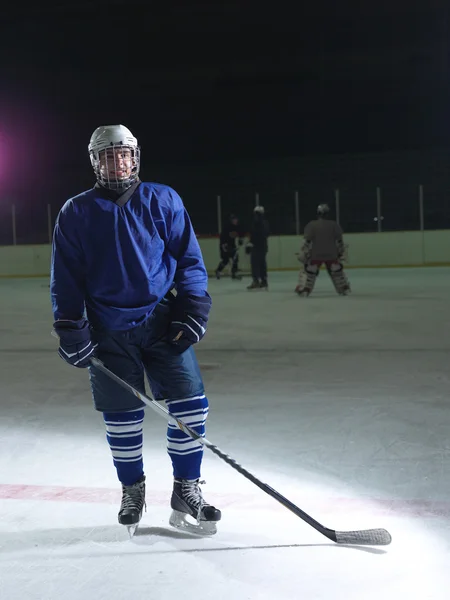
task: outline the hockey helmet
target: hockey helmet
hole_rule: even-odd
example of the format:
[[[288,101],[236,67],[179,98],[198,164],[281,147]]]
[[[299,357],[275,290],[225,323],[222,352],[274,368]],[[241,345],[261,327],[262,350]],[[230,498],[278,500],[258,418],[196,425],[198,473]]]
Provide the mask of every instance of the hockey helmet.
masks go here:
[[[112,190],[125,191],[138,179],[140,164],[140,150],[137,140],[128,128],[122,125],[99,126],[92,134],[88,148],[92,166],[98,182],[104,187]]]
[[[320,216],[324,216],[329,213],[330,210],[328,204],[319,204],[317,208],[317,214]]]

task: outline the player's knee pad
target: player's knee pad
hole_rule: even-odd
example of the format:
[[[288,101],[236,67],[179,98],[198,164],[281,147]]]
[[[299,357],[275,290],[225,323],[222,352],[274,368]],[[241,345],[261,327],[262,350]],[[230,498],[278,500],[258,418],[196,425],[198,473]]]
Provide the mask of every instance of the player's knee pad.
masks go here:
[[[350,292],[350,286],[342,264],[343,263],[338,262],[327,265],[327,269],[337,293],[341,295],[345,295]]]
[[[306,264],[305,269],[306,273],[316,277],[318,275],[319,271],[319,265],[315,264]]]
[[[327,264],[327,268],[330,273],[338,273],[342,271],[343,271],[343,265],[339,262],[334,262],[328,265]]]
[[[299,272],[299,282],[295,290],[299,295],[309,295],[313,290],[315,283],[319,270],[319,266],[317,265],[306,264],[304,268]]]

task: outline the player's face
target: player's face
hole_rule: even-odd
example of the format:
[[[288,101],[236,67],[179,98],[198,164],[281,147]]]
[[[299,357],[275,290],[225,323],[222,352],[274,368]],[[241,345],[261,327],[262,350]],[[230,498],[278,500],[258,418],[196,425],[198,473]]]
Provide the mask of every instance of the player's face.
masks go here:
[[[238,224],[238,220],[237,218],[233,218],[231,221],[231,223],[233,226],[237,226]]]
[[[108,148],[100,153],[100,169],[102,176],[108,179],[113,179],[117,180],[126,179],[130,177],[132,170],[132,162],[133,162],[131,150],[126,148]]]

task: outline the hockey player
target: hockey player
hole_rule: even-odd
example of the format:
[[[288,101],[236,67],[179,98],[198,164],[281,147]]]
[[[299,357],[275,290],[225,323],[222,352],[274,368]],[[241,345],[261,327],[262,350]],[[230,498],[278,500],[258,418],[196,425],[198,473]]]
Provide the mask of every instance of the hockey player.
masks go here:
[[[250,254],[251,260],[251,265],[252,283],[247,288],[248,290],[261,289],[268,290],[267,273],[267,264],[266,257],[268,250],[268,246],[269,226],[267,221],[264,217],[264,207],[259,205],[254,207],[253,215],[253,219],[250,230],[250,237],[245,250]]]
[[[59,355],[71,365],[88,369],[95,408],[103,414],[107,438],[122,489],[122,500],[118,516],[119,523],[128,526],[131,536],[140,521],[145,503],[145,479],[142,454],[144,412],[142,403],[89,363],[94,354],[113,372],[143,393],[145,372],[155,398],[165,401],[171,413],[180,417],[200,434],[204,436],[208,402],[193,347],[205,334],[211,303],[207,290],[207,275],[199,246],[182,200],[174,190],[165,185],[139,181],[140,149],[136,139],[124,125],[99,126],[94,132],[88,147],[91,162],[97,181],[94,187],[68,200],[59,213],[54,232],[51,273],[51,295],[55,330],[60,340]],[[172,513],[169,524],[205,534],[214,534],[222,513],[203,499],[199,483],[203,452],[201,444],[187,436],[171,421],[167,433],[168,453],[172,461],[174,480],[171,501]],[[198,524],[188,525],[187,514],[195,519]]]
[[[295,289],[296,293],[303,296],[309,296],[313,290],[320,266],[324,264],[338,294],[347,295],[350,291],[350,286],[343,268],[342,260],[345,252],[342,229],[336,221],[327,218],[329,210],[328,204],[320,204],[317,209],[317,219],[310,222],[306,225],[304,233],[304,243],[298,258],[303,265],[299,273],[299,282]]]
[[[224,227],[220,235],[220,254],[221,260],[215,272],[217,280],[219,279],[223,270],[228,264],[231,259],[232,263],[231,270],[231,275],[232,279],[242,279],[238,274],[239,253],[236,244],[237,239],[240,247],[243,243],[243,233],[240,226],[238,217],[231,215],[229,223]]]

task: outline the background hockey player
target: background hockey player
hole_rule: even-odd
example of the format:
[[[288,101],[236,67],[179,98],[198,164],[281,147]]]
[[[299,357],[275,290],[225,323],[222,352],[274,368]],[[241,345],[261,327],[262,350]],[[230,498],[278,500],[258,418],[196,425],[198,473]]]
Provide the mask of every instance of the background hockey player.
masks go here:
[[[168,186],[139,181],[140,151],[136,138],[122,124],[96,128],[89,143],[90,160],[97,179],[96,186],[68,200],[59,213],[55,227],[52,252],[51,293],[55,330],[60,339],[59,356],[75,367],[88,367],[95,409],[102,412],[115,467],[122,486],[122,500],[118,516],[119,522],[133,530],[140,520],[145,503],[145,479],[142,455],[144,409],[140,401],[89,364],[95,353],[110,370],[144,393],[144,372],[148,378],[154,397],[165,400],[171,413],[182,418],[200,434],[204,436],[208,402],[193,347],[205,334],[211,303],[207,290],[207,275],[199,246],[188,215],[178,194]],[[185,516],[191,514],[197,521],[196,532],[213,533],[222,513],[202,499],[199,481],[203,453],[201,445],[170,423],[167,432],[168,452],[172,461],[174,481],[171,503],[173,511],[169,522],[176,527],[188,527]]]
[[[245,250],[250,254],[251,264],[252,283],[246,288],[250,290],[257,289],[268,289],[267,274],[267,262],[266,258],[268,250],[268,246],[269,226],[267,221],[264,216],[264,207],[259,205],[254,207],[253,218],[250,229],[250,236]]]
[[[304,242],[299,257],[302,267],[299,273],[299,282],[295,290],[300,295],[308,296],[312,292],[321,265],[324,263],[338,294],[345,295],[351,291],[342,263],[345,251],[342,229],[336,221],[327,218],[329,210],[328,204],[320,204],[317,209],[317,218],[306,225],[304,232]]]
[[[219,279],[223,270],[231,260],[231,277],[234,279],[242,279],[238,274],[239,258],[238,245],[237,247],[236,242],[237,241],[240,247],[243,243],[243,239],[244,235],[237,216],[231,215],[228,223],[224,226],[220,235],[220,256],[221,260],[215,272],[217,279]]]

